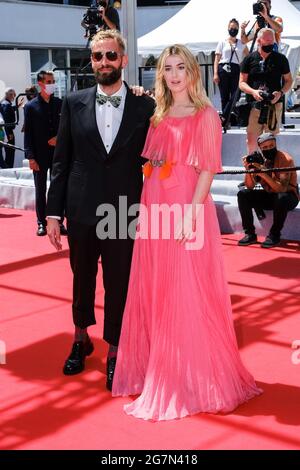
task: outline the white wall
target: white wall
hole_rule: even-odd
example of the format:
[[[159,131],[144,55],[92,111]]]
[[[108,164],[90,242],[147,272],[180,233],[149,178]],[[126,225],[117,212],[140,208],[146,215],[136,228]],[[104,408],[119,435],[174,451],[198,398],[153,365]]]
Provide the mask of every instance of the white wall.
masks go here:
[[[31,77],[30,73],[31,71],[29,51],[23,50],[0,50],[0,99],[3,99],[3,91],[6,87],[10,87],[14,88],[17,94],[24,93],[25,88],[31,85]],[[23,109],[19,108],[20,119],[19,124],[16,128],[15,133],[17,146],[23,147],[23,134],[20,132],[23,124]],[[15,166],[22,166],[23,153],[20,151],[16,151]]]

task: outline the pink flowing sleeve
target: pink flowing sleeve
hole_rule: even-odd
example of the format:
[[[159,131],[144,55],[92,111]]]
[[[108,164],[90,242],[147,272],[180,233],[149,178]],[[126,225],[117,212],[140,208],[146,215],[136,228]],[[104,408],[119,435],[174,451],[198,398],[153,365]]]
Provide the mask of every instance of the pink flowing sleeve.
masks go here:
[[[155,129],[153,125],[151,123],[150,125],[147,134],[146,139],[143,150],[141,155],[145,158],[151,158],[149,159],[156,157],[156,155],[152,155],[155,153],[155,148],[153,136]]]
[[[186,164],[194,166],[199,170],[205,170],[210,171],[213,173],[217,173],[222,171],[222,162],[221,158],[222,148],[222,129],[220,119],[218,114],[214,108],[209,106],[202,111],[198,112],[198,116],[191,134],[191,142],[187,158],[186,159]]]

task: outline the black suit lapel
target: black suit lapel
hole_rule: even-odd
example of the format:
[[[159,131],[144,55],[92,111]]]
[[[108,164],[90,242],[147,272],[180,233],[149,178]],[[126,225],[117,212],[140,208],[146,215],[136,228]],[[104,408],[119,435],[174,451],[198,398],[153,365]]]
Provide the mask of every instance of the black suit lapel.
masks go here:
[[[127,88],[126,100],[125,101],[124,110],[122,119],[118,133],[114,141],[111,149],[108,155],[109,158],[115,153],[120,146],[125,144],[130,138],[136,127],[138,120],[138,111],[136,103],[136,98],[131,91],[127,85],[125,84]]]
[[[85,133],[86,137],[95,147],[98,155],[103,158],[107,158],[107,153],[98,128],[96,119],[95,104],[96,86],[95,86],[87,90],[86,95],[82,96],[80,101],[84,106],[80,109],[82,125],[84,126]]]

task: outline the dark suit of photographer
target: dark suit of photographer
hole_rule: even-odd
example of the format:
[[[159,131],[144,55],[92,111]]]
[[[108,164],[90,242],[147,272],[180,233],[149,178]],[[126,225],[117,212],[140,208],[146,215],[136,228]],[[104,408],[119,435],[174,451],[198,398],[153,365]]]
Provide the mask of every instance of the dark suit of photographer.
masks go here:
[[[268,28],[263,28],[258,35],[258,50],[248,55],[243,61],[241,65],[240,84],[240,89],[247,94],[247,99],[252,105],[247,128],[247,142],[249,154],[257,148],[257,138],[263,131],[268,132],[279,133],[279,125],[281,121],[284,94],[288,92],[292,85],[293,80],[290,71],[289,63],[287,59],[283,54],[273,51],[275,38],[274,31]],[[261,110],[264,105],[270,106],[267,111],[266,122],[261,125],[260,121]],[[272,99],[264,100],[262,93],[264,90]]]
[[[245,174],[245,189],[240,190],[237,196],[245,237],[240,240],[238,244],[241,246],[249,245],[257,242],[252,209],[273,209],[273,224],[268,235],[262,245],[265,248],[270,248],[279,244],[282,229],[289,210],[293,210],[298,204],[299,200],[299,196],[296,170],[291,172],[261,173],[253,175],[249,174]],[[288,153],[278,150],[276,146],[276,139],[274,135],[270,133],[266,133],[261,135],[258,139],[258,144],[264,159],[264,165],[254,162],[248,163],[249,157],[243,157],[243,163],[246,169],[255,168],[259,169],[274,168],[287,168],[295,166],[292,158]],[[260,183],[262,190],[254,189],[257,183]]]

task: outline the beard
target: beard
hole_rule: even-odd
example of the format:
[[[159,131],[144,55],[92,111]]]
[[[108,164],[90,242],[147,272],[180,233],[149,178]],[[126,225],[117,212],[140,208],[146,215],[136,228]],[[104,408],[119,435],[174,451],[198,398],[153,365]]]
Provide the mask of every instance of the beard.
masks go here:
[[[95,73],[95,77],[98,84],[107,86],[115,84],[121,78],[122,74],[122,67],[117,68],[111,67],[111,72],[101,72],[101,70],[97,70]]]

